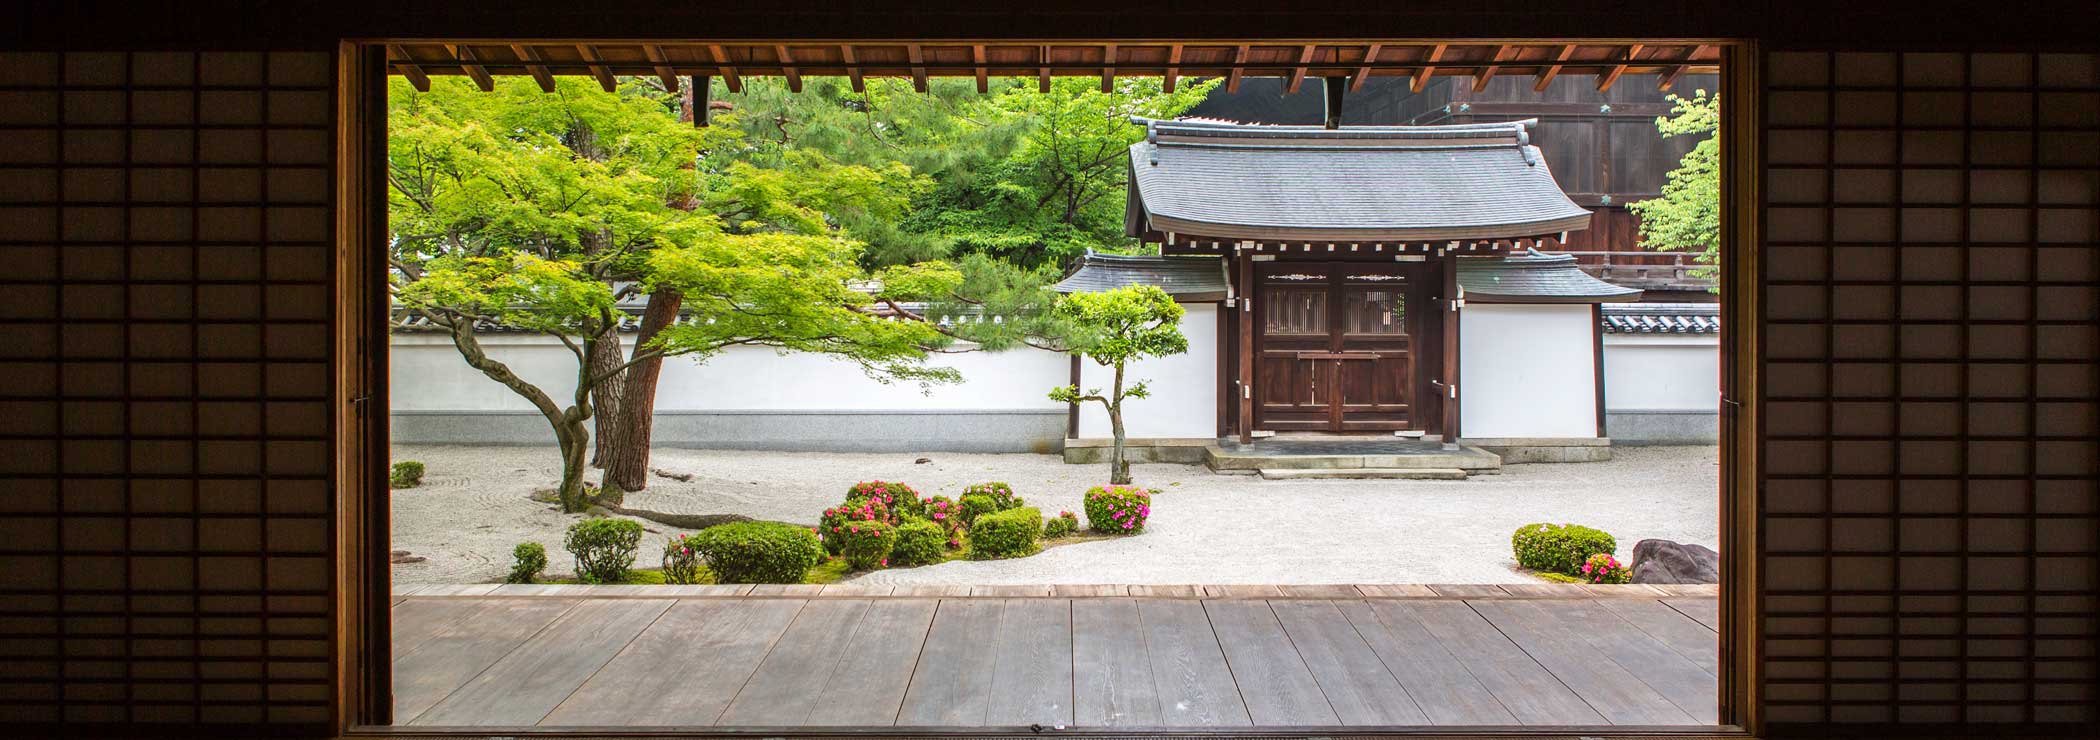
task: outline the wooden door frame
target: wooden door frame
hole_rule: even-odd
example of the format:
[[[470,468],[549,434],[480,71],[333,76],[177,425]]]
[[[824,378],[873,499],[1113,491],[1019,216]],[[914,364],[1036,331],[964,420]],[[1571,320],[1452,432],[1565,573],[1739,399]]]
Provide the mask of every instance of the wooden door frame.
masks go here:
[[[330,723],[346,736],[428,735],[433,733],[379,724],[390,720],[391,690],[389,522],[384,470],[388,448],[386,405],[388,372],[386,271],[383,250],[373,250],[385,233],[385,39],[360,39],[339,44],[336,105],[335,218],[336,248],[333,373],[334,489],[337,493],[333,531],[336,581],[331,605],[334,627]],[[1762,118],[1758,97],[1762,55],[1754,41],[1710,40],[1723,50],[1721,94],[1726,103],[1721,126],[1723,167],[1721,468],[1720,711],[1723,727],[1631,729],[1545,727],[1495,731],[1494,735],[1553,735],[1751,737],[1763,729],[1760,680],[1761,620],[1757,475],[1762,448],[1762,369],[1760,199],[1763,158],[1757,142]],[[1458,727],[1376,728],[1380,733],[1409,732],[1445,736],[1468,734]],[[1241,394],[1240,432],[1251,428],[1250,398]],[[1248,338],[1249,302],[1239,301],[1240,337]],[[1550,39],[1508,39],[1513,44],[1551,43]],[[868,736],[924,733],[855,731]],[[1251,270],[1241,270],[1242,287],[1252,284]],[[723,734],[699,728],[694,735]],[[772,731],[768,735],[814,734]]]

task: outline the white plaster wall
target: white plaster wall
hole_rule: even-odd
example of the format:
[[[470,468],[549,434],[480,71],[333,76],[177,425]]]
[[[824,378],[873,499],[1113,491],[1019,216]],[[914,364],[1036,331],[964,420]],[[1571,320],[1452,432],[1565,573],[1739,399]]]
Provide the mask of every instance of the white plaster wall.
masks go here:
[[[1145,399],[1125,401],[1126,436],[1160,438],[1216,438],[1218,306],[1214,304],[1182,304],[1186,312],[1180,325],[1188,340],[1189,350],[1183,354],[1137,362],[1126,368],[1126,381],[1147,380],[1151,396]],[[1105,438],[1113,436],[1107,415],[1097,402],[1081,405],[1079,438]],[[1082,358],[1082,391],[1098,387],[1106,393],[1113,383],[1113,370]],[[1069,378],[1069,366],[1061,377]]]
[[[1589,304],[1503,304],[1469,303],[1461,311],[1460,384],[1462,436],[1469,438],[1575,438],[1596,436],[1594,325]]]
[[[1607,411],[1717,411],[1719,400],[1719,368],[1718,335],[1694,335],[1605,334],[1604,356]]]
[[[810,354],[783,354],[767,348],[735,347],[700,362],[687,358],[667,359],[660,380],[657,403],[659,412],[722,410],[972,410],[1059,409],[1063,406],[1047,399],[1047,391],[1069,379],[1069,367],[1066,355],[1026,348],[1002,352],[974,352],[935,355],[929,363],[956,368],[963,374],[963,383],[925,387],[915,382],[879,383],[850,363]],[[531,406],[514,393],[468,367],[445,336],[403,333],[392,338],[390,401],[393,411],[532,411]],[[485,335],[482,340],[490,355],[565,403],[574,389],[575,356],[554,338],[534,335]]]

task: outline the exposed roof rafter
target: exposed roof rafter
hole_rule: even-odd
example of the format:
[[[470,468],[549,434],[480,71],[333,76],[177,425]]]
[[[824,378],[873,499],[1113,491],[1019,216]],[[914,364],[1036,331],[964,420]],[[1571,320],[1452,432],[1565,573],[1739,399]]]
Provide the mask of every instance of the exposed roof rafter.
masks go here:
[[[1424,90],[1430,77],[1434,74],[1436,69],[1435,64],[1440,61],[1447,47],[1445,44],[1436,44],[1430,48],[1425,58],[1426,63],[1415,72],[1410,86],[1412,92],[1419,93]]]
[[[1348,90],[1354,92],[1359,91],[1370,77],[1371,70],[1370,66],[1360,66],[1354,75]],[[1383,45],[1376,42],[1367,46],[1362,60],[1366,65],[1376,62]]]
[[[617,81],[608,68],[599,62],[600,58],[594,46],[580,44],[575,47],[584,60],[589,63],[588,68],[591,74],[606,92],[614,92],[617,88]]]
[[[534,47],[523,44],[512,44],[511,48],[521,61],[529,63],[524,66],[528,72],[534,79],[543,92],[552,93],[556,87],[551,74],[546,66],[532,63],[540,61],[541,57]]]
[[[1627,64],[1618,64],[1613,66],[1604,74],[1599,76],[1596,89],[1600,92],[1608,91],[1627,70]],[[1639,44],[1633,44],[1628,47],[1625,58],[1629,60],[1636,59],[1645,46]]]
[[[422,92],[429,92],[431,84],[428,75],[401,46],[391,46],[392,55],[395,59],[394,66],[402,71],[415,89]]]
[[[668,59],[659,45],[645,45],[644,50],[652,64],[656,73],[668,91],[676,93],[679,89],[679,77],[669,64]]]
[[[721,44],[712,44],[707,47],[710,56],[714,61],[719,69],[724,80],[725,85],[730,92],[735,93],[742,91],[742,83],[736,67],[730,64],[726,53]]]
[[[1552,81],[1563,69],[1561,62],[1567,61],[1573,53],[1576,47],[1572,45],[1562,45],[1553,58],[1555,63],[1547,67],[1539,75],[1533,90],[1543,92],[1550,85]]]
[[[787,46],[783,45],[775,45],[776,56],[782,69],[789,88],[791,92],[800,93],[803,88],[801,75]]]
[[[473,63],[476,58],[473,50],[469,47],[454,45],[447,45],[454,55],[461,60],[463,69],[481,91],[487,92],[494,91],[494,81],[483,65]]]
[[[1298,92],[1307,73],[1307,69],[1313,56],[1316,45],[1302,45],[1297,58],[1297,65],[1291,69],[1285,89],[1286,94],[1294,94]]]
[[[1479,93],[1484,90],[1500,68],[1494,65],[1490,65],[1476,73],[1472,90]],[[1512,50],[1510,46],[1505,45],[1497,48],[1492,61],[1499,63],[1505,61]]]

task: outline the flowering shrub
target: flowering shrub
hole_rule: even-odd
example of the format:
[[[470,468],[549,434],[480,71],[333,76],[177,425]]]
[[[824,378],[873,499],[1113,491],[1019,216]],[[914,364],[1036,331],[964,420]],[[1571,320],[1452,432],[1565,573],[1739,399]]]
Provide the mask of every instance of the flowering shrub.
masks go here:
[[[1089,528],[1097,533],[1110,534],[1134,534],[1142,531],[1150,512],[1150,494],[1146,489],[1134,486],[1111,485],[1103,487],[1094,487],[1087,492],[1084,504]]]
[[[924,512],[923,504],[916,491],[906,484],[898,482],[887,482],[878,480],[857,483],[848,491],[847,500],[862,499],[870,499],[880,501],[891,514],[890,524],[899,523],[898,516],[905,515],[921,516]]]
[[[1512,537],[1513,554],[1521,566],[1536,570],[1557,572],[1569,575],[1578,575],[1582,566],[1592,555],[1601,554],[1609,555],[1617,551],[1614,537],[1599,530],[1572,524],[1562,525],[1540,523],[1526,525],[1516,530]]]
[[[890,556],[895,545],[897,527],[886,522],[877,520],[850,522],[845,525],[842,531],[828,535],[841,540],[840,552],[853,570],[872,570],[888,566]]]
[[[940,527],[952,539],[964,525],[960,504],[944,496],[937,495],[925,500],[924,507],[926,518]]]
[[[1630,570],[1621,564],[1612,554],[1594,554],[1585,560],[1580,570],[1581,574],[1589,583],[1600,584],[1621,584],[1630,583],[1631,576]]]
[[[979,494],[967,494],[962,497],[959,507],[960,517],[965,527],[971,526],[981,516],[999,511],[996,501],[990,496]]]
[[[689,584],[698,583],[701,557],[694,548],[686,535],[681,534],[676,538],[667,538],[663,550],[661,562],[661,568],[666,584]]]
[[[823,559],[823,550],[814,533],[800,526],[776,522],[746,521],[713,526],[686,540],[705,560],[717,583],[801,583],[808,570]]]
[[[1031,507],[1022,507],[983,515],[975,520],[968,531],[971,560],[986,560],[1026,556],[1038,552],[1036,541],[1042,530],[1041,511]]]
[[[636,549],[643,533],[643,526],[637,521],[599,517],[587,519],[571,524],[566,533],[564,546],[575,558],[577,579],[587,583],[620,583],[627,581],[628,571],[636,558]]]
[[[921,519],[909,519],[896,530],[895,542],[889,555],[889,565],[899,567],[923,565],[939,562],[946,557],[946,545],[950,537],[946,530],[934,522]]]
[[[1053,539],[1070,536],[1078,530],[1078,520],[1076,515],[1069,511],[1061,511],[1057,517],[1045,520],[1042,535],[1044,539]]]
[[[852,498],[836,507],[826,509],[820,519],[818,534],[827,552],[834,555],[841,553],[848,527],[861,522],[881,522],[887,524],[894,523],[898,520],[881,498]]]
[[[514,563],[505,583],[524,584],[534,583],[547,566],[547,556],[544,546],[536,542],[524,542],[514,548]]]
[[[1025,500],[1015,495],[1012,489],[1006,482],[987,482],[971,485],[965,489],[964,496],[979,495],[989,497],[994,505],[994,510],[1001,511],[1012,509],[1025,505]]]

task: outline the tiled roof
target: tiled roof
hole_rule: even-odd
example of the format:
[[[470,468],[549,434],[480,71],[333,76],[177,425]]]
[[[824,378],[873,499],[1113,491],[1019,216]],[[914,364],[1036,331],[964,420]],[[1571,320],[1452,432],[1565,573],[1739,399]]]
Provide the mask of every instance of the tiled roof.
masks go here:
[[[1062,281],[1055,286],[1059,293],[1100,292],[1130,285],[1155,285],[1181,301],[1211,301],[1225,298],[1229,291],[1223,259],[1218,257],[1177,257],[1114,255],[1089,252],[1080,259]]]
[[[1715,334],[1720,330],[1719,303],[1607,303],[1602,306],[1602,328],[1606,333],[1623,334]]]
[[[1642,291],[1610,284],[1580,271],[1573,256],[1544,254],[1533,250],[1522,256],[1484,258],[1462,257],[1453,258],[1457,269],[1457,280],[1468,301],[1487,303],[1595,303],[1637,300]]]
[[[1147,230],[1226,238],[1277,241],[1434,241],[1531,237],[1585,228],[1591,215],[1561,192],[1537,147],[1529,144],[1532,121],[1442,126],[1401,126],[1326,128],[1133,119],[1147,128],[1147,138],[1131,146],[1130,232]]]

